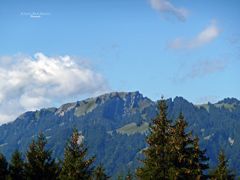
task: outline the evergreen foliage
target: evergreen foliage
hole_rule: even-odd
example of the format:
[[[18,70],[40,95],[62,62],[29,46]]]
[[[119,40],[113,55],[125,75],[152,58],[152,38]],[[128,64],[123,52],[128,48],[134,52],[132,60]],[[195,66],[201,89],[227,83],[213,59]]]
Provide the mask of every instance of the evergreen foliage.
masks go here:
[[[235,179],[234,172],[228,169],[228,162],[222,150],[219,154],[218,161],[218,165],[210,176],[206,175],[208,168],[208,158],[206,155],[206,150],[201,150],[198,138],[192,135],[192,131],[187,131],[188,125],[183,115],[179,115],[175,123],[173,123],[168,119],[166,102],[162,99],[158,104],[159,112],[150,126],[150,130],[147,138],[148,148],[143,150],[145,157],[143,161],[143,166],[137,169],[136,174],[139,179],[205,179],[209,178],[214,179]],[[93,167],[94,157],[89,158],[87,149],[82,142],[81,136],[75,128],[71,137],[65,147],[64,159],[56,163],[52,157],[52,152],[46,149],[46,139],[43,134],[39,135],[37,140],[33,140],[29,146],[26,155],[26,163],[22,158],[21,154],[18,150],[13,153],[9,166],[3,154],[0,154],[0,179],[37,179],[62,179],[66,180],[85,179],[93,179],[100,180],[109,178],[106,174],[102,164],[95,169]],[[128,160],[136,158],[136,152],[132,147],[139,147],[137,152],[145,147],[145,142],[142,137],[144,137],[146,131],[142,134],[135,133],[130,136],[127,134],[122,134],[117,131],[107,131],[112,128],[113,124],[110,125],[100,117],[93,121],[85,121],[84,127],[76,126],[85,132],[87,132],[85,138],[94,150],[93,152],[98,152],[98,157],[102,158],[107,153],[109,158],[104,158],[105,166],[109,172],[114,172],[120,167],[123,175],[118,177],[118,179],[135,179],[135,176],[130,173],[137,165]],[[177,113],[184,109],[188,119],[195,118],[197,121],[188,121],[195,133],[201,131],[200,137],[207,137],[210,133],[203,124],[201,115],[192,116],[197,108],[190,108],[189,113],[186,113],[188,109],[181,103],[177,106],[171,106],[170,102],[170,111],[178,112],[169,117],[177,118]],[[60,133],[61,137],[54,129],[55,138],[49,139],[54,142],[60,138],[62,142],[68,135]],[[120,127],[127,122],[122,120],[117,113],[112,113],[111,118],[117,117],[122,124],[118,126],[118,124],[114,125],[115,129]],[[234,135],[228,140],[232,148],[237,147],[238,143]],[[130,117],[136,122],[138,122],[141,127],[141,119],[139,114]],[[209,112],[222,112],[221,111],[209,105]],[[109,107],[120,107],[120,105],[109,103]],[[216,137],[210,139],[204,139],[204,141],[214,142]],[[239,161],[236,158],[235,161],[231,161],[231,167]],[[70,135],[72,125],[68,125],[67,129]],[[219,115],[211,118],[218,119],[222,114],[215,113]],[[108,116],[108,108],[103,112]],[[2,145],[0,150],[8,146]],[[196,122],[196,127],[190,122]],[[113,179],[117,175],[113,173]],[[104,138],[108,139],[102,143]],[[214,151],[219,147],[215,146]],[[204,111],[200,107],[199,111]],[[108,129],[104,126],[108,124]],[[142,154],[138,153],[138,157]],[[129,173],[126,175],[127,169]],[[114,110],[113,112],[119,112]],[[47,134],[48,136],[53,134]],[[211,124],[205,125],[210,126]]]
[[[32,142],[29,146],[29,148],[26,154],[26,157],[27,161],[25,165],[25,168],[27,179],[41,180],[43,179],[47,180],[56,179],[57,175],[58,169],[55,163],[54,159],[52,159],[50,150],[46,150],[45,146],[46,146],[47,141],[45,137],[42,133],[40,133],[36,141],[34,139]]]
[[[83,142],[80,142],[80,135],[76,128],[75,130],[74,128],[72,135],[65,148],[64,157],[62,168],[60,175],[60,179],[65,180],[83,180],[90,179],[93,175],[93,170],[92,163],[94,162],[95,158],[96,157],[92,157],[88,159],[87,158],[87,148],[84,147]]]
[[[186,133],[187,124],[182,113],[181,112],[174,126],[173,142],[174,146],[173,145],[174,156],[173,160],[174,158],[175,171],[174,176],[178,177],[178,179],[183,179],[190,176],[191,172],[191,165],[192,159],[191,161],[191,156],[193,152],[193,143],[192,132]]]
[[[110,178],[111,177],[107,176],[106,172],[105,174],[105,169],[101,163],[94,171],[94,180],[106,180]]]
[[[223,180],[227,179],[230,180],[234,180],[235,176],[235,175],[232,171],[228,169],[228,160],[226,158],[223,150],[221,150],[218,157],[218,165],[214,171],[213,170],[213,174],[211,178],[211,179],[218,180]]]
[[[5,157],[1,152],[0,154],[0,179],[2,180],[6,180],[8,175],[8,163]]]
[[[15,180],[15,179],[17,180],[21,180],[25,179],[24,162],[22,158],[22,154],[17,150],[13,153],[11,160],[9,164],[9,175],[10,179]]]
[[[155,119],[154,118],[153,123],[150,127],[150,133],[148,137],[147,138],[147,142],[149,146],[145,151],[144,149],[144,154],[146,158],[143,160],[144,166],[138,169],[137,172],[137,176],[141,179],[168,179],[170,178],[173,165],[172,162],[172,137],[173,129],[171,125],[171,123],[167,118],[167,108],[166,103],[163,99],[161,100],[160,100],[158,108],[159,108],[159,113]]]
[[[206,155],[206,150],[201,150],[199,146],[199,139],[192,136],[192,132],[186,132],[187,124],[182,113],[181,112],[175,125],[173,137],[174,141],[174,146],[175,164],[174,162],[175,168],[175,172],[174,176],[179,178],[177,179],[182,179],[190,178],[192,179],[205,178],[208,177],[204,175],[205,170],[209,169],[208,165],[208,161],[209,159]]]
[[[174,125],[167,117],[167,109],[166,102],[162,99],[159,103],[159,113],[153,121],[153,123],[150,127],[150,133],[147,138],[148,148],[144,152],[145,158],[143,161],[144,165],[137,170],[137,176],[141,179],[202,179],[207,177],[204,173],[207,168],[208,170],[208,159],[206,156],[206,151],[200,149],[199,144],[198,138],[193,138],[191,131],[188,133],[186,132],[187,124],[182,114],[180,114],[178,119]]]
[[[148,127],[141,131],[137,131],[144,125],[148,126],[151,121],[156,115],[157,103],[135,92],[133,93],[113,93],[73,103],[69,103],[57,108],[46,108],[39,110],[25,113],[11,123],[5,124],[0,126],[0,150],[9,161],[15,149],[20,149],[24,154],[28,149],[28,147],[32,140],[32,138],[40,129],[49,138],[47,146],[51,148],[53,158],[64,158],[64,147],[72,131],[72,127],[76,127],[84,133],[85,140],[89,146],[88,153],[97,155],[96,165],[104,161],[104,166],[109,174],[115,179],[119,173],[126,174],[129,168],[132,171],[140,165],[138,159],[143,156],[138,152],[145,148],[146,144],[145,140]],[[240,160],[239,156],[240,148],[240,135],[239,131],[240,123],[240,100],[226,99],[220,102],[212,104],[210,103],[203,105],[194,105],[181,97],[177,97],[173,99],[167,99],[168,111],[168,116],[173,120],[177,119],[180,112],[183,112],[186,119],[189,125],[187,129],[192,130],[200,139],[201,148],[206,148],[208,156],[211,157],[210,166],[217,164],[217,156],[220,148],[224,145],[224,150],[229,156],[229,166],[235,170],[238,176],[240,171]],[[132,124],[134,128],[130,130],[131,136],[128,131],[122,131],[122,128]]]
[[[209,167],[208,163],[209,159],[206,155],[206,150],[201,150],[199,144],[199,138],[195,138],[193,141],[193,152],[191,157],[192,159],[190,166],[190,172],[191,176],[190,177],[197,179],[206,179],[208,176],[204,174],[205,170],[207,170]]]

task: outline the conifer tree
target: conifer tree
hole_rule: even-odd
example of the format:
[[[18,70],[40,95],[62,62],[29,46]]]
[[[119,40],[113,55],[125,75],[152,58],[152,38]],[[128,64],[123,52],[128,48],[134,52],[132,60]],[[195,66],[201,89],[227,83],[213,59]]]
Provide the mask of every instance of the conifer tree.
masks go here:
[[[199,139],[192,136],[192,132],[186,132],[187,124],[182,114],[179,115],[179,117],[174,125],[168,120],[167,115],[167,109],[166,102],[162,99],[159,103],[159,110],[160,112],[154,120],[152,125],[150,125],[150,133],[147,138],[148,148],[144,152],[145,158],[143,161],[143,167],[137,169],[136,175],[141,179],[202,179],[208,177],[204,174],[206,169],[208,169],[208,159],[206,155],[206,150],[201,150],[199,146]]]
[[[209,159],[206,155],[206,150],[201,150],[199,144],[199,139],[197,136],[193,141],[193,150],[192,154],[190,158],[191,158],[190,165],[190,174],[192,178],[197,179],[206,179],[208,176],[204,174],[205,172],[209,167],[208,163]]]
[[[173,164],[172,163],[172,141],[171,143],[172,129],[171,122],[168,120],[167,115],[167,106],[165,100],[164,101],[162,97],[158,105],[159,110],[159,114],[157,116],[153,121],[153,124],[150,125],[150,133],[148,137],[147,138],[148,147],[144,152],[145,158],[143,161],[143,167],[137,169],[136,175],[141,179],[168,179],[171,177]]]
[[[85,180],[90,179],[93,175],[93,171],[92,164],[94,161],[95,157],[90,157],[92,158],[87,159],[87,148],[84,147],[83,142],[80,142],[80,135],[76,128],[75,130],[74,128],[72,135],[65,148],[64,157],[62,168],[60,175],[60,179],[65,180]]]
[[[29,147],[28,152],[27,150],[26,157],[27,161],[25,165],[25,168],[27,179],[42,180],[42,179],[49,180],[56,179],[58,171],[58,169],[55,163],[55,161],[51,156],[51,152],[50,150],[46,150],[46,147],[47,141],[45,137],[42,133],[39,133],[37,141],[33,140]]]
[[[25,179],[24,168],[24,161],[23,161],[21,153],[17,150],[12,154],[11,162],[9,164],[9,173],[10,179],[15,180],[15,179],[20,180],[21,180]]]
[[[221,150],[218,157],[218,165],[214,171],[212,177],[212,179],[217,180],[223,180],[227,179],[230,180],[234,180],[235,176],[235,175],[232,171],[228,169],[228,160],[227,160],[223,151],[224,150]]]
[[[0,179],[2,180],[6,180],[8,176],[8,163],[5,157],[1,152],[0,154]]]
[[[94,173],[94,180],[106,180],[110,178],[111,177],[107,176],[106,172],[105,174],[105,169],[101,163],[99,166],[95,168]]]
[[[203,174],[205,170],[208,169],[208,160],[209,160],[206,155],[206,150],[201,150],[199,146],[199,139],[192,136],[192,132],[186,132],[187,124],[182,113],[180,113],[179,118],[178,118],[174,127],[173,141],[174,153],[173,152],[174,158],[174,164],[175,168],[174,175],[177,179],[191,179],[206,178],[207,176]]]
[[[174,126],[174,133],[172,137],[173,138],[173,142],[174,154],[173,152],[174,158],[174,164],[175,168],[174,175],[178,179],[183,179],[187,178],[191,176],[190,171],[191,173],[190,167],[191,169],[191,155],[193,151],[193,143],[192,132],[186,132],[186,129],[188,125],[184,118],[183,114],[181,112]]]

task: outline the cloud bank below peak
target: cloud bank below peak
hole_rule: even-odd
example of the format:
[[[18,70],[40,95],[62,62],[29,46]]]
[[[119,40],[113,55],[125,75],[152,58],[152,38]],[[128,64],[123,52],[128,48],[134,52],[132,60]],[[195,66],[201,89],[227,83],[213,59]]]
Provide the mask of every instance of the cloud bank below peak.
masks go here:
[[[33,57],[21,56],[16,56],[0,57],[0,111],[0,124],[8,122],[13,120],[21,113],[28,110],[34,110],[42,107],[51,106],[57,103],[62,103],[73,98],[78,98],[85,95],[96,95],[108,91],[108,86],[104,77],[89,66],[77,61],[73,58],[67,55],[65,56],[51,57],[47,56],[42,53],[36,53]]]
[[[177,7],[171,3],[169,2],[171,1],[165,0],[149,0],[151,7],[155,10],[162,14],[175,16],[178,20],[183,21],[185,21],[188,15],[188,10],[184,8],[181,8]]]
[[[211,42],[218,37],[220,33],[220,29],[219,29],[214,21],[204,29],[194,37],[190,39],[182,38],[177,38],[168,44],[168,47],[171,49],[191,49],[200,47]]]

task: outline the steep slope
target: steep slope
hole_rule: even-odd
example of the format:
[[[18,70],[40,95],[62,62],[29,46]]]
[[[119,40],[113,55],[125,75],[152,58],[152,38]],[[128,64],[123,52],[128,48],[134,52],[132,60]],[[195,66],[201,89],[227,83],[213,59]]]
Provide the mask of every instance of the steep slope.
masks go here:
[[[41,131],[45,134],[55,157],[62,157],[65,143],[67,139],[70,135],[73,127],[77,127],[81,131],[88,146],[91,155],[97,155],[97,163],[102,162],[110,174],[115,175],[121,172],[125,172],[129,169],[135,168],[138,164],[137,158],[141,155],[140,151],[146,147],[145,138],[148,131],[148,125],[157,113],[156,103],[145,97],[138,92],[131,92],[127,93],[121,92],[113,92],[115,93],[106,94],[95,98],[91,98],[73,103],[65,104],[58,108],[49,108],[31,112],[27,112],[17,118],[14,122],[0,126],[0,150],[9,158],[12,152],[17,148],[22,151],[25,152],[28,145],[35,136]],[[174,100],[170,99],[167,100],[169,114],[169,118],[174,119],[178,116],[179,112],[183,112],[189,124],[189,129],[194,131],[200,138],[202,147],[207,148],[209,157],[210,155],[212,165],[216,163],[216,157],[218,152],[221,147],[225,149],[226,153],[230,159],[230,165],[240,171],[240,160],[239,156],[240,146],[240,134],[237,132],[240,127],[240,102],[236,99],[225,99],[215,104],[209,104],[197,106],[180,97],[176,97]]]

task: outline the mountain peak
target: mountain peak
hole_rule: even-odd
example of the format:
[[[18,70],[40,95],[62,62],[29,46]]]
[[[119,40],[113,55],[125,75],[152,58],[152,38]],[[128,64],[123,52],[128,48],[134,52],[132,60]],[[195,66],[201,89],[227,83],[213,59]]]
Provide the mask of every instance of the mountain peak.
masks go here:
[[[93,100],[93,99],[99,102],[104,102],[113,98],[119,98],[123,100],[124,101],[126,101],[130,99],[133,100],[137,100],[144,99],[143,95],[138,91],[134,91],[136,92],[113,92],[104,94],[94,98],[90,98],[85,101]]]
[[[214,104],[214,106],[220,108],[224,108],[231,111],[235,110],[236,106],[240,105],[240,101],[238,99],[234,98],[226,98]]]
[[[134,91],[136,92],[113,92],[101,95],[102,96],[98,96],[101,98],[102,97],[109,98],[116,97],[116,96],[121,98],[123,99],[127,97],[143,97],[143,95],[138,91]]]
[[[240,104],[240,101],[238,99],[234,98],[226,98],[216,103],[217,104],[221,104],[225,103],[226,104],[230,104],[234,105],[235,103],[235,105]]]
[[[120,99],[123,101],[127,104],[129,103],[133,105],[133,106],[142,100],[146,99],[148,98],[144,98],[142,94],[138,91],[134,91],[136,92],[113,92],[104,94],[96,97],[90,98],[72,103],[68,103],[63,105],[59,107],[56,113],[57,114],[60,116],[64,116],[65,113],[72,110],[73,109],[77,109],[77,114],[78,116],[83,115],[94,110],[94,109],[98,107],[98,105],[104,104],[104,103],[113,99],[118,100],[116,99]]]
[[[189,103],[187,100],[180,96],[176,96],[173,101],[173,102],[178,103]]]
[[[64,151],[64,146],[72,130],[72,127],[76,127],[81,132],[89,146],[90,154],[95,154],[99,158],[99,162],[106,161],[106,168],[110,174],[119,174],[123,167],[130,168],[126,164],[137,165],[139,155],[139,151],[146,147],[145,139],[148,132],[148,127],[158,112],[157,107],[157,103],[137,92],[114,92],[83,100],[65,104],[57,108],[49,108],[25,113],[12,123],[0,126],[0,149],[9,160],[14,149],[18,149],[25,153],[33,137],[34,139],[39,131],[45,134],[53,153],[53,157],[63,157]],[[201,138],[201,143],[204,148],[208,148],[208,156],[213,159],[211,167],[217,160],[215,149],[220,148],[221,144],[224,144],[231,159],[235,159],[237,165],[239,164],[238,152],[240,148],[239,141],[240,138],[238,128],[240,124],[239,120],[240,116],[239,111],[240,105],[233,103],[239,103],[239,100],[232,98],[227,98],[215,104],[208,103],[204,105],[196,106],[182,97],[177,96],[173,99],[166,99],[168,108],[168,117],[174,121],[182,111],[189,125],[189,131],[194,131],[194,136],[196,135]],[[240,165],[234,167],[240,169]]]

